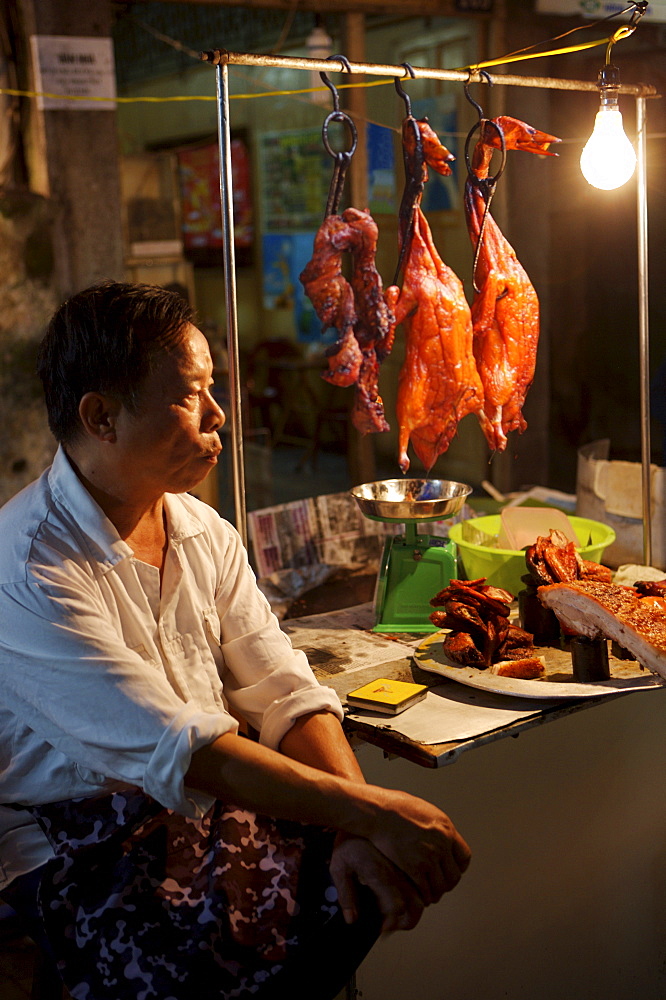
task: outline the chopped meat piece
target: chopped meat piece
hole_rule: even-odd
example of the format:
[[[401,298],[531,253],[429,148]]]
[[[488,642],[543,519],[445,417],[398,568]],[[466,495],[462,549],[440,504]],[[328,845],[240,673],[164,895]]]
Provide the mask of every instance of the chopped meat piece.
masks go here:
[[[569,541],[561,531],[552,528],[548,536],[539,536],[534,544],[526,548],[525,553],[526,565],[536,585],[546,585],[558,582],[572,582],[583,579],[611,583],[612,577],[611,570],[599,564],[581,558],[573,542]]]
[[[495,663],[490,668],[490,672],[499,676],[530,680],[537,679],[545,674],[545,667],[542,659],[538,657],[528,657],[521,659]]]
[[[446,608],[446,623],[445,627],[455,630],[462,630],[474,633],[484,634],[486,629],[486,624],[475,607],[459,601],[450,601]]]
[[[532,654],[534,650],[533,639],[534,635],[510,623],[508,631],[500,648],[497,655],[500,660],[508,660],[521,659]]]
[[[437,629],[451,628],[448,624],[446,624],[448,616],[447,611],[438,609],[429,614],[429,619]]]
[[[472,581],[453,580],[429,601],[437,609],[430,614],[430,619],[437,628],[449,628],[453,630],[443,641],[444,650],[452,661],[483,668],[500,659],[510,659],[523,658],[533,651],[533,636],[509,622],[511,594],[499,588],[487,586],[483,578]]]
[[[485,578],[481,578],[471,581],[451,580],[448,586],[440,591],[428,602],[434,607],[447,605],[450,601],[454,601],[459,598],[469,602],[484,603],[493,602],[494,609],[499,613],[508,616],[510,612],[510,604],[513,599],[513,595],[507,591],[497,587],[485,584]]]
[[[476,647],[471,636],[467,633],[463,632],[452,632],[447,635],[443,641],[443,648],[447,656],[455,662],[467,666],[484,667],[486,666],[483,655]]]
[[[588,560],[581,560],[582,564],[582,579],[592,581],[610,583],[612,582],[612,572],[610,568]]]
[[[658,581],[638,581],[633,584],[635,590],[643,597],[666,597],[666,580]]]

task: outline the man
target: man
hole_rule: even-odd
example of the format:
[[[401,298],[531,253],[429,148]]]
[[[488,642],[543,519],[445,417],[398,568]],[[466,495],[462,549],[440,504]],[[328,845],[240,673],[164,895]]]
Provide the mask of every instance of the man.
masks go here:
[[[380,931],[413,927],[424,908],[456,885],[469,862],[469,849],[444,813],[414,796],[366,785],[341,728],[342,708],[333,690],[318,685],[302,653],[293,650],[256,585],[238,534],[209,507],[188,495],[216,465],[224,416],[212,394],[212,364],[208,346],[184,300],[163,289],[106,282],[73,296],[53,317],[38,357],[51,429],[60,445],[51,468],[0,510],[0,855],[5,897],[35,920],[35,933],[54,956],[68,988],[91,1000],[135,998],[333,997]],[[239,735],[237,717],[247,720],[259,733],[258,743]]]

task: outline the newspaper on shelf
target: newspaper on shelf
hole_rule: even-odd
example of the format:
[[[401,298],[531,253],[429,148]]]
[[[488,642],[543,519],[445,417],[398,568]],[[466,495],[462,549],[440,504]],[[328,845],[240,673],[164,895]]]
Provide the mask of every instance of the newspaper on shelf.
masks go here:
[[[260,578],[287,569],[294,569],[321,564],[352,569],[378,567],[386,536],[405,532],[403,523],[376,521],[364,516],[350,493],[344,492],[313,497],[255,511],[248,513],[248,526],[255,570]],[[456,517],[443,521],[429,522],[421,529],[432,535],[446,536],[450,527],[455,521],[465,519],[471,513],[466,504]]]
[[[261,578],[281,570],[299,568],[321,564],[338,567],[355,568],[378,565],[385,536],[401,529],[401,525],[371,520],[362,514],[350,493],[336,493],[304,499],[248,513],[248,525],[253,554],[253,561],[257,574]]]

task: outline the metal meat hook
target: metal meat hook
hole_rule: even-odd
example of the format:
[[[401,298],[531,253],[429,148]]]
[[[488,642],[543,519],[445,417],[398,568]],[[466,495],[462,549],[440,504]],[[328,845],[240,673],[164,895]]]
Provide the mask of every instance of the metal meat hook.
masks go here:
[[[485,117],[481,107],[471,96],[469,89],[473,74],[471,68],[467,80],[464,84],[464,91],[467,101],[477,110],[479,122]],[[492,86],[492,81],[490,75],[484,70],[479,70],[479,76],[484,78],[489,86]]]
[[[411,102],[410,98],[402,86],[401,78],[395,78],[394,83],[396,91],[405,104],[406,112],[406,117],[412,117]],[[412,66],[406,62],[400,64],[404,67],[407,73],[412,79],[416,78]]]
[[[403,140],[403,158],[405,174],[405,185],[399,209],[399,224],[402,231],[402,239],[393,284],[397,284],[402,269],[410,248],[414,229],[416,208],[420,203],[423,194],[424,178],[424,158],[422,137],[416,121],[412,115],[411,100],[402,86],[401,78],[395,78],[394,83],[396,91],[405,104],[406,113],[405,122],[411,126],[414,134],[414,149],[412,154],[408,153]],[[412,79],[416,78],[414,71],[409,63],[405,62],[401,64]]]
[[[322,127],[322,139],[325,150],[334,160],[334,169],[329,191],[325,213],[325,218],[337,213],[347,170],[350,161],[356,149],[358,137],[356,126],[350,116],[340,110],[339,94],[337,89],[331,82],[326,73],[320,71],[320,76],[323,82],[329,89],[333,96],[333,110],[326,118]],[[348,127],[351,138],[350,149],[343,151],[336,151],[331,147],[328,136],[329,124],[334,121],[342,123]],[[346,57],[339,55],[334,55],[328,59],[340,61],[347,72],[351,72],[350,64]]]
[[[468,182],[479,189],[484,201],[484,211],[474,255],[472,274],[472,280],[474,291],[479,292],[476,282],[476,272],[488,214],[497,183],[506,166],[506,146],[504,134],[500,126],[494,121],[485,117],[482,107],[471,97],[469,90],[472,74],[471,70],[468,79],[464,85],[464,90],[466,98],[478,112],[478,120],[471,128],[466,138],[464,153],[468,176]],[[488,126],[495,130],[499,138],[501,157],[499,168],[495,174],[482,178],[478,177],[471,165],[469,151],[471,140],[477,131],[481,132]],[[488,85],[492,86],[491,76],[485,70],[480,70],[478,74],[486,79]]]

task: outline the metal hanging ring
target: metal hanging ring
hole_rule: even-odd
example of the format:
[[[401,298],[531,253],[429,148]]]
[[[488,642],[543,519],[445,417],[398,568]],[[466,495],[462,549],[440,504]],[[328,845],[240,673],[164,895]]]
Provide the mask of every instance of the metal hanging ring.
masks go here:
[[[322,139],[325,150],[334,159],[341,155],[351,157],[356,150],[358,137],[357,129],[354,122],[349,115],[341,111],[332,111],[326,118],[322,126]],[[334,121],[342,123],[348,127],[351,138],[350,148],[346,151],[340,152],[333,149],[328,138],[329,124]]]
[[[470,130],[467,136],[465,144],[464,156],[469,178],[475,184],[483,188],[490,189],[494,187],[504,171],[506,163],[506,146],[504,134],[499,125],[491,119],[480,119]],[[469,149],[471,140],[476,131],[480,130],[484,125],[489,125],[494,128],[498,135],[500,140],[501,159],[499,168],[495,174],[486,178],[478,178],[474,172],[471,165],[469,153]]]
[[[358,136],[355,124],[349,115],[340,110],[338,91],[324,72],[320,72],[321,79],[331,91],[333,96],[334,110],[327,115],[322,126],[322,139],[325,150],[334,159],[334,169],[329,191],[325,213],[325,218],[337,212],[344,184],[347,169],[357,146]],[[341,151],[334,150],[330,143],[328,134],[330,125],[333,121],[341,123],[349,129],[351,140],[349,149]],[[340,61],[347,72],[351,73],[351,66],[345,56],[337,55],[328,57],[332,60]]]
[[[355,124],[349,115],[345,112],[340,110],[340,103],[338,90],[329,79],[325,72],[321,72],[320,76],[325,85],[330,89],[333,96],[333,110],[326,118],[322,126],[322,139],[325,150],[335,160],[341,155],[351,157],[357,148],[358,134]],[[333,121],[342,123],[348,127],[351,138],[350,148],[342,154],[332,148],[328,136],[329,125]],[[328,59],[340,61],[347,72],[351,74],[351,67],[347,58],[342,55],[334,55]]]

